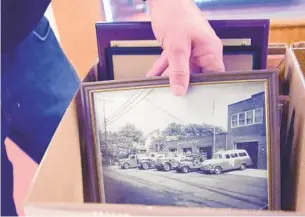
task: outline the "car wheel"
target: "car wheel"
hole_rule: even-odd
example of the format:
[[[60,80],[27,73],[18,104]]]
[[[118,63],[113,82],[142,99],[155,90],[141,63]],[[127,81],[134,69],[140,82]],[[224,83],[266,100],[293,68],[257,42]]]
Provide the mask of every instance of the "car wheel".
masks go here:
[[[129,164],[128,163],[124,163],[123,165],[123,169],[128,169],[129,168]]]
[[[143,169],[145,170],[149,169],[149,164],[147,163],[143,163],[142,166]]]
[[[195,166],[199,164],[200,164],[200,160],[198,159],[197,159],[193,161],[193,165]]]
[[[245,170],[247,168],[246,164],[241,164],[240,168],[241,170]]]
[[[189,168],[187,167],[183,167],[182,170],[183,173],[188,173],[189,172]]]
[[[164,170],[166,171],[170,171],[171,169],[171,165],[169,163],[165,163],[163,166]]]
[[[219,174],[221,174],[222,170],[222,168],[218,166],[216,168],[215,166],[214,173],[218,175]]]

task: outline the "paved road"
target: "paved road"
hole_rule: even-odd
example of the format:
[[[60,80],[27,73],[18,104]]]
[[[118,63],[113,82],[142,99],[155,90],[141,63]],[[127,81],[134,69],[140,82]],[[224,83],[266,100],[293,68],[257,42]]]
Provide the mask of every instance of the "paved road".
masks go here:
[[[107,203],[142,204],[149,205],[192,206],[197,207],[199,206],[221,208],[261,209],[267,205],[267,179],[261,178],[243,176],[226,174],[216,175],[204,174],[200,172],[194,172],[186,174],[180,174],[175,171],[163,172],[152,169],[146,171],[138,169],[132,169],[124,170],[117,167],[106,167],[103,169],[106,200]]]

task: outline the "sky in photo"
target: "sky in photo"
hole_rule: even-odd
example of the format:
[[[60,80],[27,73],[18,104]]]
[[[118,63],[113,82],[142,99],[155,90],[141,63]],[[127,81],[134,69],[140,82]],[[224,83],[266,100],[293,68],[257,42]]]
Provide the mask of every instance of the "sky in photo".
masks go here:
[[[97,127],[102,127],[104,130],[104,114],[105,114],[107,125],[107,130],[116,131],[122,126],[127,123],[132,123],[146,134],[151,132],[156,129],[164,129],[169,123],[173,122],[185,124],[195,123],[199,124],[201,123],[214,124],[223,127],[226,131],[227,127],[227,109],[229,104],[235,103],[249,98],[254,94],[261,92],[265,90],[265,86],[263,82],[247,82],[242,83],[203,85],[195,85],[190,87],[187,94],[182,97],[178,97],[174,96],[168,87],[157,88],[153,89],[144,89],[117,91],[101,92],[94,94],[94,99],[96,114]],[[214,113],[213,110],[213,101],[214,103]],[[104,110],[104,102],[105,104],[105,113]]]

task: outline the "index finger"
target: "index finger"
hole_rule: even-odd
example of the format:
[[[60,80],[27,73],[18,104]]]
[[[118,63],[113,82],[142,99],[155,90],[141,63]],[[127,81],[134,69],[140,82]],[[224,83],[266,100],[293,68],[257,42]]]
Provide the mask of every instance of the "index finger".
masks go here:
[[[191,51],[190,40],[186,37],[176,37],[170,39],[172,40],[167,48],[166,46],[165,48],[168,55],[168,60],[169,76],[171,88],[174,94],[178,96],[181,96],[185,94],[189,85],[190,75],[190,59]]]

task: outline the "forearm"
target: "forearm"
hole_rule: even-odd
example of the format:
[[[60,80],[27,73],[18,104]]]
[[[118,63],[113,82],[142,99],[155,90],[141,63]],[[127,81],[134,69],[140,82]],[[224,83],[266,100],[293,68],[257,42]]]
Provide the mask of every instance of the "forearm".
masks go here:
[[[193,11],[191,12],[197,11],[199,12],[198,8],[194,0],[146,0],[150,14],[155,13],[153,14],[158,15],[159,11],[162,10],[168,11],[168,15],[169,15],[168,19],[171,19],[170,15],[173,10],[176,10],[187,13],[189,11]]]

